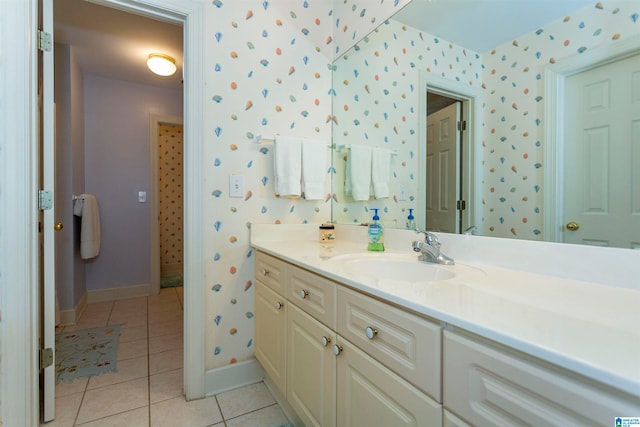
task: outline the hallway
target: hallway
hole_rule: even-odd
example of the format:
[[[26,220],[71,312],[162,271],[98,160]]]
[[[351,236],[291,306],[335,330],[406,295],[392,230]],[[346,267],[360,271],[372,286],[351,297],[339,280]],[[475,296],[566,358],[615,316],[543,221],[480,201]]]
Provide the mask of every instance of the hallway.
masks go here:
[[[155,296],[88,304],[76,326],[57,328],[56,333],[115,324],[122,324],[118,353],[117,372],[89,378],[83,378],[56,386],[56,420],[43,425],[48,427],[99,426],[155,427],[164,426],[180,427],[187,426],[201,427],[278,426],[287,424],[287,420],[264,384],[258,383],[196,401],[186,402],[183,396],[183,287],[161,289],[160,294]]]

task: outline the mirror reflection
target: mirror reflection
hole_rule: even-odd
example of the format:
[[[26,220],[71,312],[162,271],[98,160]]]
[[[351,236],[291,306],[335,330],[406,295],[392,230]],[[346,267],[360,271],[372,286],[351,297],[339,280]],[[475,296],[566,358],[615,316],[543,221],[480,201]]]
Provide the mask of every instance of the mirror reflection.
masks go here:
[[[604,117],[604,109],[634,110],[632,98],[625,107],[614,90],[633,93],[640,58],[633,56],[640,47],[640,26],[634,1],[600,2],[571,0],[566,2],[505,2],[497,0],[470,1],[415,0],[334,62],[333,141],[338,150],[334,150],[333,221],[339,223],[366,223],[371,220],[372,208],[379,208],[381,221],[388,227],[407,228],[411,208],[418,226],[433,230],[459,233],[471,226],[477,226],[477,235],[572,242],[605,246],[640,247],[640,235],[634,237],[632,230],[640,230],[640,188],[640,174],[632,166],[640,163],[640,150],[631,150],[635,134],[619,135],[611,129],[631,127],[640,117],[631,112],[622,124],[600,123],[594,127],[594,117]],[[352,146],[391,151],[387,197],[356,199],[344,188],[348,177],[347,168]],[[593,86],[599,80],[586,72],[601,68],[606,61],[609,67],[601,73],[609,83]],[[442,118],[430,114],[441,113],[440,102],[450,111]],[[626,71],[616,74],[625,58],[629,64]],[[578,146],[564,147],[568,135]],[[446,138],[452,139],[450,147],[438,145]],[[615,79],[627,90],[612,87]],[[590,223],[593,218],[604,219],[603,223]],[[551,83],[561,82],[561,91]],[[613,175],[622,177],[614,183]]]

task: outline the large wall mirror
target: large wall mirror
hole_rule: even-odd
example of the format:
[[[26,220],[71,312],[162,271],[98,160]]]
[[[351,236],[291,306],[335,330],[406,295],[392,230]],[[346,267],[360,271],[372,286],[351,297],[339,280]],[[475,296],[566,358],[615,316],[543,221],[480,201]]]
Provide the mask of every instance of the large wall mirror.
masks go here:
[[[587,0],[537,0],[510,2],[498,0],[414,0],[333,62],[333,165],[334,169],[332,217],[335,223],[358,224],[370,222],[375,207],[386,227],[407,228],[414,224],[408,219],[411,208],[418,227],[435,231],[460,233],[473,225],[481,235],[632,248],[640,247],[640,170],[640,107],[640,22],[637,5],[633,0],[602,2]],[[362,176],[362,167],[377,152],[385,162],[374,162],[370,196],[352,193]],[[388,193],[376,194],[375,181],[388,175]]]

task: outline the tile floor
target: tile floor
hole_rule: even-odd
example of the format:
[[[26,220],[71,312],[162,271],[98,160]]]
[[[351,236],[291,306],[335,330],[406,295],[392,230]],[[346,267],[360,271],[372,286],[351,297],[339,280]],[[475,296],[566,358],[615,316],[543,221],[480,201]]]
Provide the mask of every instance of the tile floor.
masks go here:
[[[287,423],[287,419],[264,384],[258,383],[196,401],[186,402],[183,395],[183,288],[165,288],[155,296],[88,304],[76,326],[57,328],[56,333],[113,324],[122,324],[116,372],[56,385],[56,420],[42,425],[48,427],[71,427],[76,426],[97,427],[109,426],[140,427],[256,427],[279,426]]]

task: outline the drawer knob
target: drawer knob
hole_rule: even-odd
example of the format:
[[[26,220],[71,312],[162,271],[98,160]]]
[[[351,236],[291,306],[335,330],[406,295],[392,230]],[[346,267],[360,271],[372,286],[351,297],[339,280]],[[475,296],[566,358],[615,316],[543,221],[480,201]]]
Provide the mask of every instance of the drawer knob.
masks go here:
[[[277,310],[280,310],[283,306],[283,304],[282,303],[278,301],[279,302],[276,302],[275,306]]]
[[[333,348],[335,356],[339,356],[343,350],[342,346],[338,345],[339,344],[334,344]]]
[[[269,270],[268,270],[265,268],[263,268],[261,272],[262,275],[266,277],[267,276],[269,275]]]
[[[300,291],[300,296],[303,300],[304,299],[309,296],[309,292],[308,291],[303,289],[303,290]]]
[[[321,339],[321,343],[323,347],[327,347],[331,341],[331,338],[324,336]]]
[[[368,326],[367,328],[366,326],[365,332],[368,339],[373,340],[374,338],[377,334],[378,333],[377,329],[374,328],[370,326]]]

